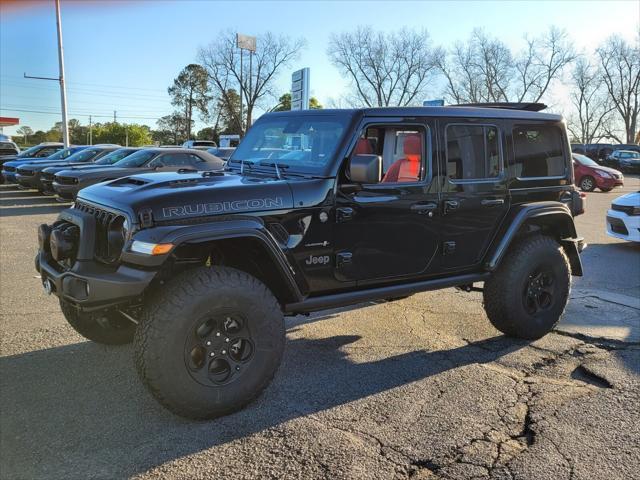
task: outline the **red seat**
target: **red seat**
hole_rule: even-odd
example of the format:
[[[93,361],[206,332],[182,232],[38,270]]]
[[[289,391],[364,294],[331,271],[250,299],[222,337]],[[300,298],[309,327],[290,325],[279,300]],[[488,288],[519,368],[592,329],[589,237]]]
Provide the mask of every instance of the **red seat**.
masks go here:
[[[366,138],[359,138],[357,142],[356,146],[354,150],[353,155],[368,154],[372,154],[373,152],[370,141]]]
[[[404,137],[404,142],[403,149],[405,157],[398,160],[391,165],[384,177],[382,181],[386,183],[393,182],[414,182],[419,180],[422,154],[422,148],[421,135],[417,134],[412,134]]]

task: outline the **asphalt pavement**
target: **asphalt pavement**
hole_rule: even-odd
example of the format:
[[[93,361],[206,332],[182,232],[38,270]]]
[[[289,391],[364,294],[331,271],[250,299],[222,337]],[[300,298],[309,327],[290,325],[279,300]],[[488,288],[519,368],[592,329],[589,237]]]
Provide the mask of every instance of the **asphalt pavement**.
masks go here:
[[[144,389],[134,371],[131,346],[107,347],[85,341],[66,324],[55,298],[44,295],[34,266],[37,224],[50,223],[64,206],[47,197],[0,184],[0,479],[115,479],[119,478],[234,479],[272,478],[317,479],[625,479],[638,478],[640,455],[640,246],[605,236],[604,215],[614,197],[640,188],[638,177],[627,177],[625,188],[587,194],[587,213],[575,219],[579,232],[590,243],[583,256],[586,277],[575,280],[565,317],[556,331],[533,343],[504,338],[485,318],[480,293],[464,293],[453,289],[419,294],[400,301],[364,305],[287,319],[288,341],[283,364],[266,394],[241,412],[209,422],[192,422],[172,415],[159,406]]]

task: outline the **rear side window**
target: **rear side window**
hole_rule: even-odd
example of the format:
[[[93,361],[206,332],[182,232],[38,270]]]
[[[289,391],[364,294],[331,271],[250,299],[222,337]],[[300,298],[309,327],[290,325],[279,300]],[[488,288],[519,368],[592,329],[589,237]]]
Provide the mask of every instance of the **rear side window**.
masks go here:
[[[499,177],[501,173],[501,155],[499,135],[497,127],[492,125],[469,125],[453,124],[446,127],[445,135],[446,141],[446,174],[449,180],[455,183],[456,181],[493,179]]]
[[[531,178],[565,176],[565,164],[563,150],[563,139],[561,130],[557,126],[547,125],[537,125],[535,126],[516,126],[513,131],[514,159],[515,176],[519,178]]]

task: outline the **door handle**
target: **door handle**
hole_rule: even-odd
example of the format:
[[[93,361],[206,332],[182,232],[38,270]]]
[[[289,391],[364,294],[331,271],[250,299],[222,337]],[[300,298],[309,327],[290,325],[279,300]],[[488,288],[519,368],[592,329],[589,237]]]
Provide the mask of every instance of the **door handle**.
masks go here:
[[[444,209],[445,213],[458,209],[460,205],[460,202],[456,200],[446,200],[444,203]]]
[[[483,206],[490,207],[502,205],[504,204],[504,199],[485,199],[481,201],[481,205]]]
[[[436,203],[418,203],[411,205],[410,209],[414,212],[420,214],[426,214],[431,217],[433,213],[438,207]]]

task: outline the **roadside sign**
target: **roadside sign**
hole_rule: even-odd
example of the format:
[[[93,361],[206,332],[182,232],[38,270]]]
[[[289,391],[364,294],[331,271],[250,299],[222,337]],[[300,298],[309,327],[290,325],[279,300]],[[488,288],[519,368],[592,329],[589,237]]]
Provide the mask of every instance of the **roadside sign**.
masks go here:
[[[434,107],[444,106],[444,100],[442,99],[437,99],[435,100],[427,100],[423,101],[423,106],[436,106]]]
[[[256,37],[237,33],[237,47],[241,49],[248,50],[255,53],[256,49]]]
[[[291,94],[291,110],[304,110],[309,109],[309,101],[310,91],[309,87],[310,81],[310,72],[309,68],[304,68],[292,73]]]

